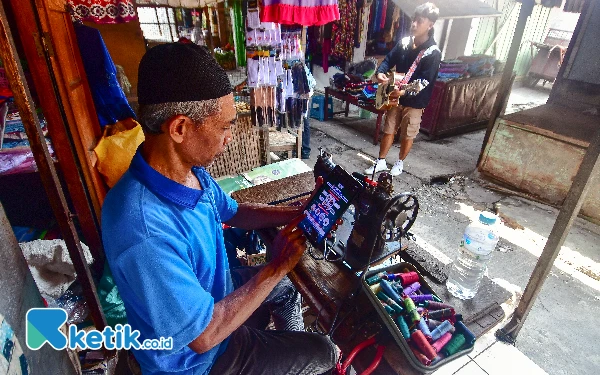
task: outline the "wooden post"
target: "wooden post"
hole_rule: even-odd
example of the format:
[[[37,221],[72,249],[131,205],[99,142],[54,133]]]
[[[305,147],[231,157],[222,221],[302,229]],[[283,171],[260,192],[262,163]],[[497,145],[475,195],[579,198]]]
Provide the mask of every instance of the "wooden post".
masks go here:
[[[532,11],[535,4],[535,0],[522,0],[521,6],[517,23],[504,69],[502,78],[499,89],[492,111],[477,164],[479,166],[483,159],[484,151],[488,142],[497,118],[501,115],[505,101],[510,94],[511,88],[511,81],[514,67],[520,47],[528,17],[532,14]]]
[[[42,132],[39,120],[32,106],[32,100],[16,50],[3,5],[0,3],[0,54],[15,102],[19,110],[34,157],[36,163],[53,211],[58,223],[76,272],[78,280],[82,286],[85,299],[95,326],[101,332],[107,324],[101,309],[94,282],[84,256],[80,241],[73,222],[73,215],[68,206],[59,181]]]
[[[510,322],[496,333],[501,337],[508,335],[515,340],[525,321],[540,291],[567,236],[574,221],[578,214],[596,174],[600,169],[600,127],[591,141],[581,164],[563,204],[541,255],[536,265],[517,308]]]

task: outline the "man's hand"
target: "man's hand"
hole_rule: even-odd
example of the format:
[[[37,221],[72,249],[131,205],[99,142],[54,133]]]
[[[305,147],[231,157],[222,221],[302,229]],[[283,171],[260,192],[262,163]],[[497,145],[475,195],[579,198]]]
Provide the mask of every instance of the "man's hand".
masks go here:
[[[303,232],[296,226],[306,217],[303,215],[297,217],[282,230],[278,234],[273,241],[272,250],[274,257],[272,263],[275,265],[286,274],[292,270],[298,262],[306,249],[306,239]]]
[[[378,83],[379,83],[383,84],[388,82],[389,80],[386,74],[384,73],[377,73],[377,79]]]

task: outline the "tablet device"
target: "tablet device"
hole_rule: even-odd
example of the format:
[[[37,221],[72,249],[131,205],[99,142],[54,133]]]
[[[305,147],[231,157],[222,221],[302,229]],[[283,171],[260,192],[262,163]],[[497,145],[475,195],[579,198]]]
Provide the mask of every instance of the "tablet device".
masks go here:
[[[316,247],[322,249],[325,241],[333,226],[348,208],[352,201],[362,189],[362,185],[354,178],[338,165],[333,170],[326,178],[321,186],[313,197],[308,203],[304,212],[306,217],[298,226],[305,234],[310,243]]]

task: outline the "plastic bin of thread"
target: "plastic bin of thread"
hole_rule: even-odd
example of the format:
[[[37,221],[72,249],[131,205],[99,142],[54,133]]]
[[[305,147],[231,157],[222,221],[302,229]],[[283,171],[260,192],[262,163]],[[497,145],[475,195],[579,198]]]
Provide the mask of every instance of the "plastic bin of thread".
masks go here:
[[[311,100],[310,118],[318,119],[320,121],[324,121],[325,115],[324,109],[325,107],[324,102],[325,104],[325,97],[321,95],[314,95]],[[332,97],[329,97],[327,109],[329,110],[328,115],[329,119],[333,117],[333,101]]]
[[[476,339],[473,333],[468,330],[453,307],[443,303],[412,264],[402,262],[383,269],[368,272],[362,282],[362,287],[394,339],[412,366],[417,370],[423,373],[431,373],[447,363],[472,351]]]

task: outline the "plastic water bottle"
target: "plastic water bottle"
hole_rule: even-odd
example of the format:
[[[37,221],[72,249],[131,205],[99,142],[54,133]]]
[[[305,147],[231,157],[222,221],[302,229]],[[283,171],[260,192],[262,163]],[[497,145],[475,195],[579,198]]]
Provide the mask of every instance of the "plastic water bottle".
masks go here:
[[[484,212],[479,215],[479,220],[468,225],[464,232],[463,239],[460,246],[460,254],[453,264],[447,282],[447,288],[450,293],[458,298],[465,300],[473,298],[478,290],[481,280],[487,269],[487,263],[498,242],[499,238],[496,231],[496,226],[497,216],[488,212]]]

